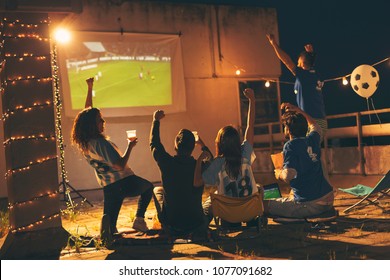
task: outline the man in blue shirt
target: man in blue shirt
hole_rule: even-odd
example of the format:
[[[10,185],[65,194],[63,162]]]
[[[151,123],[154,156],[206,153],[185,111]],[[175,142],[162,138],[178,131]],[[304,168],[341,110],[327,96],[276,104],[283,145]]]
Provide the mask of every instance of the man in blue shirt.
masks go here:
[[[321,142],[322,142],[328,128],[322,91],[323,83],[316,71],[314,67],[315,59],[316,56],[312,44],[304,45],[305,51],[300,53],[297,64],[295,64],[289,55],[279,47],[275,40],[274,35],[268,33],[267,37],[276,54],[289,70],[296,78],[294,88],[294,92],[296,95],[296,100],[298,107],[312,117],[317,123],[321,130]],[[324,161],[323,163],[323,171],[325,178],[329,181],[327,165]]]
[[[334,196],[332,187],[324,177],[321,163],[320,130],[314,119],[301,109],[289,103],[283,103],[281,109],[287,111],[282,115],[285,137],[290,140],[284,144],[283,151],[284,162],[282,169],[275,169],[275,178],[290,183],[294,196],[293,198],[284,198],[265,201],[265,212],[273,216],[277,216],[297,218],[304,218],[318,215],[333,209],[333,204]]]
[[[277,56],[296,78],[294,88],[294,92],[296,95],[296,101],[299,108],[315,119],[322,131],[322,139],[327,129],[327,124],[324,104],[322,92],[323,83],[321,80],[314,67],[315,59],[315,55],[312,44],[305,45],[305,51],[300,53],[297,64],[295,64],[289,55],[284,51],[280,47],[276,42],[274,36],[268,33],[267,37]]]

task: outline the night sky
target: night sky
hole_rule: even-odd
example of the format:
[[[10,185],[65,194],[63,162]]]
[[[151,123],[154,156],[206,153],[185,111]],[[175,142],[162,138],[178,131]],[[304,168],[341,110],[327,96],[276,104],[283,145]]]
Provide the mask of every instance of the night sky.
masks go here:
[[[328,79],[348,75],[358,66],[362,64],[371,65],[390,56],[390,5],[388,0],[354,1],[334,0],[296,0],[186,0],[171,0],[170,2],[237,5],[265,7],[271,7],[276,8],[278,16],[279,34],[279,44],[291,57],[295,62],[305,43],[312,43],[317,54],[316,68],[323,78]],[[368,110],[366,99],[361,97],[354,92],[349,84],[345,87],[340,80],[326,83],[323,89],[327,115],[364,111]],[[371,96],[376,109],[390,108],[390,60],[375,67],[380,76],[380,82],[378,90]],[[295,102],[292,85],[281,84],[281,91],[282,101]],[[283,64],[281,81],[292,82],[296,80]],[[370,110],[372,108],[370,100]]]
[[[390,23],[389,4],[386,0],[378,1],[332,1],[275,1],[278,15],[280,46],[296,61],[298,55],[303,49],[304,43],[312,43],[317,54],[316,67],[324,79],[338,77],[350,74],[358,65],[367,64],[371,65],[390,56]],[[350,85],[346,86],[342,85],[341,81],[333,81],[325,84],[323,91],[327,115],[368,110],[366,99],[361,97],[354,92]],[[380,76],[380,83],[376,92],[371,96],[376,109],[390,107],[390,60],[375,66]],[[290,90],[291,86],[286,85],[281,87],[282,99],[294,101],[294,97]],[[283,74],[280,80],[291,81],[295,79],[283,65]],[[296,2],[300,3],[299,7]]]

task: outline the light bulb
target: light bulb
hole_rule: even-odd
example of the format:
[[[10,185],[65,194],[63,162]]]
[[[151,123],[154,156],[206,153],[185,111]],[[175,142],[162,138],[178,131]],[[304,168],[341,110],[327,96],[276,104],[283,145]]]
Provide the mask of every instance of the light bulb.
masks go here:
[[[59,43],[65,44],[69,42],[71,38],[71,34],[69,30],[63,28],[59,28],[55,30],[54,35],[55,40]]]
[[[239,69],[237,69],[235,73],[236,75],[240,75],[241,74],[241,70]]]
[[[270,82],[267,80],[265,83],[265,87],[268,87],[266,88],[270,87]]]
[[[348,85],[348,81],[346,77],[345,76],[342,80],[343,85]]]

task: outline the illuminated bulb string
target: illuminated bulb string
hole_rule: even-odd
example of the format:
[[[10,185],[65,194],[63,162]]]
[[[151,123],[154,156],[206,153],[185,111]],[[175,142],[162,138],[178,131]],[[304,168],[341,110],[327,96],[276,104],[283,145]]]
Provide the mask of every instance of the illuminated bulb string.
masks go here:
[[[38,77],[31,75],[33,76],[19,76],[16,78],[12,79],[8,79],[7,78],[6,83],[10,82],[12,83],[20,81],[33,80],[37,80],[38,82],[43,81],[49,81],[53,79],[50,77]]]
[[[5,34],[4,33],[3,38],[12,39],[26,38],[31,39],[36,39],[40,41],[49,41],[49,38],[45,37],[40,37],[39,35],[35,34],[19,34],[15,36],[16,35],[9,34]]]
[[[31,111],[35,109],[43,108],[54,105],[53,104],[53,103],[49,101],[44,102],[46,103],[41,104],[39,103],[35,103],[31,106],[26,107],[20,106],[18,106],[11,110],[12,109],[8,109],[2,116],[2,120],[5,121],[12,115],[19,111],[27,112]]]
[[[22,136],[12,137],[8,139],[3,142],[4,146],[16,141],[30,140],[43,141],[53,141],[55,140],[55,136],[45,136],[41,134],[42,135],[35,136],[37,135]]]
[[[1,31],[2,39],[0,43],[1,51],[1,55],[3,58],[1,65],[5,62],[5,58],[15,59],[18,62],[22,62],[26,59],[45,60],[49,57],[46,55],[30,53],[25,52],[20,54],[12,53],[3,53],[4,49],[4,39],[21,38],[35,39],[43,41],[49,41],[49,39],[41,36],[35,32],[26,32],[15,35],[10,33],[4,34],[4,30]],[[52,76],[43,78],[32,76],[21,76],[4,81],[0,87],[0,91],[2,94],[6,94],[4,86],[8,87],[20,83],[28,83],[35,82],[39,83],[44,82],[50,82],[53,80]],[[38,101],[29,106],[22,105],[17,106],[13,109],[9,109],[2,115],[2,119],[5,120],[16,112],[18,111],[25,112],[29,112],[33,110],[53,105],[53,101]],[[14,141],[55,141],[56,139],[55,135],[33,134],[35,135],[14,136],[4,141],[4,145],[10,144]],[[47,197],[52,198],[57,197],[59,190],[52,192],[45,192],[28,200],[15,202],[8,205],[9,210],[15,207],[20,207],[31,204]],[[29,162],[27,166],[8,170],[5,177],[10,176],[16,173],[28,170],[32,167],[53,160],[57,160],[58,156],[49,156],[32,161]],[[42,224],[46,221],[60,217],[60,213],[53,213],[55,214],[41,216],[39,220],[28,225],[15,228],[9,227],[10,231],[14,233],[26,230],[29,230],[35,226]],[[19,20],[8,21],[7,18],[3,18],[3,22],[0,23],[3,30],[4,26],[4,23],[8,23],[8,28],[11,28],[18,24],[21,27],[31,29],[39,27],[39,25],[35,23],[24,23]],[[39,24],[48,24],[49,20],[41,20]]]
[[[41,164],[51,160],[57,159],[57,155],[55,156],[47,157],[39,159],[38,159],[34,162],[35,161],[30,161],[28,165],[26,166],[14,169],[10,169],[6,172],[5,177],[10,176],[15,174],[21,172],[28,170],[33,166]]]
[[[53,198],[51,197],[56,197],[59,192],[58,190],[53,192],[48,192],[45,194],[44,194],[37,196],[25,201],[20,201],[13,203],[9,203],[8,205],[8,209],[12,209],[16,206],[19,206],[30,205],[35,202],[38,201],[43,198],[48,197]]]
[[[53,45],[53,49],[51,53],[52,63],[52,70],[54,93],[54,102],[56,110],[56,122],[55,120],[57,135],[57,139],[59,147],[60,155],[60,163],[61,175],[64,182],[68,184],[67,173],[65,167],[65,158],[64,143],[62,131],[61,115],[62,105],[60,95],[60,89],[57,59],[57,48],[55,42]]]
[[[5,57],[16,58],[14,57],[18,58],[35,57],[41,57],[43,60],[43,56],[46,60],[46,56],[44,55],[39,55],[32,53],[26,53],[20,54],[12,53],[14,54],[8,53],[7,54],[6,52]]]
[[[221,54],[221,58],[233,66],[236,70],[236,74],[237,76],[241,74],[241,72],[245,72],[245,69],[239,67],[228,60],[223,56]],[[342,80],[346,79],[346,78],[351,76],[351,74],[347,74],[349,75],[346,75],[334,78],[326,79],[323,81],[324,83],[333,81]],[[294,84],[294,82],[289,82],[281,81],[266,79],[262,78],[261,80],[263,81],[267,81],[272,82],[283,84]],[[371,66],[375,66],[390,60],[390,57],[388,57],[386,58],[371,65]]]
[[[41,219],[40,220],[35,222],[28,225],[23,226],[16,228],[14,228],[10,227],[10,231],[13,233],[14,233],[31,229],[32,228],[35,226],[42,224],[43,224],[44,220],[45,221],[51,220],[60,216],[60,213],[55,213],[55,214],[48,216],[43,215]]]
[[[31,27],[31,25],[35,27],[38,23],[41,24],[47,24],[50,22],[47,20],[42,20],[37,23],[30,23],[22,22],[18,19],[14,20],[11,21],[6,18],[3,18],[3,23],[11,24],[15,25],[26,26],[30,25]]]

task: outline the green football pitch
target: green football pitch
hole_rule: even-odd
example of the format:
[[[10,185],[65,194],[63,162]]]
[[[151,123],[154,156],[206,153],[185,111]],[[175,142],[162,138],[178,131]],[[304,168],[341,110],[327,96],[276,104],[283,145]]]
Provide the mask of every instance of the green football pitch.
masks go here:
[[[86,78],[95,77],[93,91],[94,89],[93,103],[94,107],[103,108],[136,107],[163,105],[172,104],[171,83],[171,62],[151,62],[129,61],[110,61],[108,62],[100,62],[97,67],[78,71],[74,68],[69,69],[68,73],[71,96],[72,109],[84,109],[87,90]]]
[[[278,198],[280,197],[280,193],[278,189],[277,188],[275,189],[270,189],[265,191],[264,194],[264,198],[265,200],[270,199]]]

